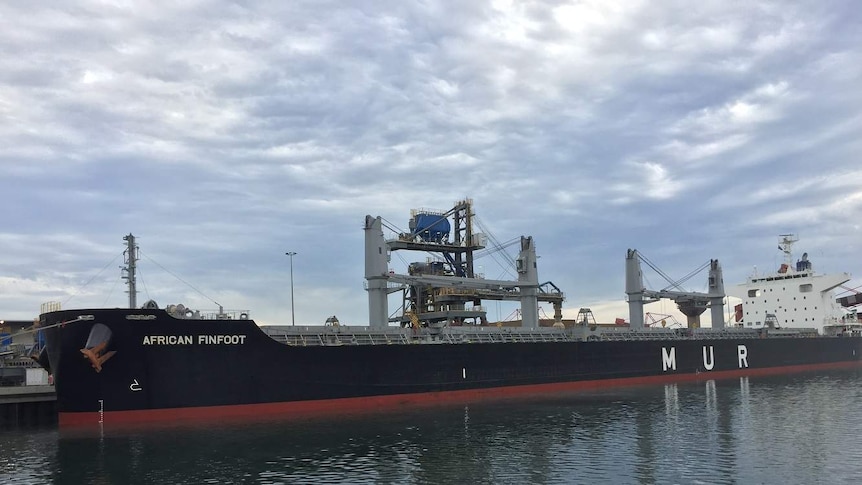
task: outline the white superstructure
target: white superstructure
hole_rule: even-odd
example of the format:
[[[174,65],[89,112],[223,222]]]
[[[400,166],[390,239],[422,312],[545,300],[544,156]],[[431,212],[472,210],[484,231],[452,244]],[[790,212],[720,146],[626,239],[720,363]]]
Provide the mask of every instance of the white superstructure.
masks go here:
[[[859,329],[859,324],[857,320],[850,321],[845,318],[845,313],[836,300],[833,290],[851,279],[849,273],[821,274],[815,273],[806,253],[793,264],[791,246],[799,240],[792,234],[780,235],[779,247],[785,254],[785,261],[776,272],[765,274],[755,274],[749,277],[745,283],[729,288],[728,295],[742,299],[741,305],[737,305],[735,319],[737,325],[747,328],[776,327],[781,328],[814,328],[821,334],[832,335]]]

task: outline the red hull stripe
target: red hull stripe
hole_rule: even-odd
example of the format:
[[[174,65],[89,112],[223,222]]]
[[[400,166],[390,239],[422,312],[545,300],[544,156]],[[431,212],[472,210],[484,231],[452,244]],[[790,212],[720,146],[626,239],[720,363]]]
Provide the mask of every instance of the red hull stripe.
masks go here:
[[[57,421],[61,427],[87,425],[99,423],[143,423],[234,418],[242,419],[271,416],[319,415],[349,413],[365,410],[376,410],[414,404],[456,402],[470,399],[545,394],[559,392],[679,382],[701,381],[749,376],[762,376],[862,366],[862,361],[847,361],[841,362],[777,367],[680,374],[668,374],[640,377],[594,380],[462,390],[303,401],[217,406],[141,410],[93,412],[59,412]]]

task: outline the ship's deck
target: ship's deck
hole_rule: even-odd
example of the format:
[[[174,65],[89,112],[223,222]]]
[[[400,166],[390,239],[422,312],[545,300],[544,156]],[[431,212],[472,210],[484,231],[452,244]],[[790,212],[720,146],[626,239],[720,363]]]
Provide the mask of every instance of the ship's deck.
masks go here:
[[[293,346],[329,346],[352,345],[435,344],[506,343],[658,340],[698,340],[817,337],[816,329],[769,329],[768,333],[761,330],[740,328],[713,329],[707,328],[693,329],[679,328],[632,329],[625,327],[594,327],[579,326],[570,329],[548,328],[544,327],[535,329],[487,326],[472,326],[418,329],[394,327],[380,328],[353,326],[262,326],[262,330],[276,341]]]

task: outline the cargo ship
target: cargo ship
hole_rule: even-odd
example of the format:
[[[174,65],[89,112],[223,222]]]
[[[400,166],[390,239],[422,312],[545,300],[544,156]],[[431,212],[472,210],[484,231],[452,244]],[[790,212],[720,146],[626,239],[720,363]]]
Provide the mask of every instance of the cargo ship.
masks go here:
[[[775,275],[752,278],[741,288],[743,305],[725,325],[723,303],[726,297],[718,260],[709,261],[708,293],[646,290],[636,249],[626,253],[626,286],[631,320],[621,325],[599,325],[586,317],[567,324],[562,317],[563,293],[551,282],[539,283],[534,239],[523,236],[513,267],[517,280],[489,280],[474,272],[474,257],[487,246],[487,234],[474,232],[472,202],[464,199],[448,211],[414,210],[408,229],[387,240],[381,217],[365,216],[365,274],[369,303],[369,325],[343,326],[334,315],[321,326],[257,325],[248,311],[201,312],[179,305],[135,304],[135,236],[126,236],[126,279],[129,286],[130,308],[60,310],[48,307],[40,316],[40,328],[47,338],[44,365],[54,377],[60,426],[260,416],[289,416],[482,397],[553,392],[857,366],[862,352],[860,322],[829,316],[821,305],[834,301],[832,290],[847,277],[817,278],[807,261],[796,270],[783,266]],[[644,324],[643,306],[660,298],[674,298],[690,319],[683,328]],[[761,296],[779,286],[820,302],[810,316],[785,318],[783,297],[774,309]],[[518,327],[488,322],[484,300],[512,300],[520,303],[521,320]],[[389,268],[389,255],[401,249],[434,254],[423,262],[411,263],[402,275]],[[712,312],[712,328],[700,328],[697,315],[709,308]],[[539,320],[539,302],[553,305],[554,319]],[[401,294],[400,312],[389,313],[390,296]],[[808,305],[792,310],[808,316]]]

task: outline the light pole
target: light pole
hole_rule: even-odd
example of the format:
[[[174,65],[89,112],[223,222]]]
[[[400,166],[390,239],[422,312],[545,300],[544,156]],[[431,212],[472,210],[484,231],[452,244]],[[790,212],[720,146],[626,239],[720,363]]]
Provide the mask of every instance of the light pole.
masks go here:
[[[293,268],[293,256],[297,254],[296,252],[289,252],[284,253],[290,257],[290,277],[291,299],[291,308],[292,326],[295,326],[294,298]]]

